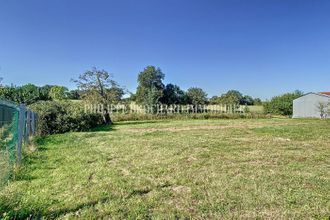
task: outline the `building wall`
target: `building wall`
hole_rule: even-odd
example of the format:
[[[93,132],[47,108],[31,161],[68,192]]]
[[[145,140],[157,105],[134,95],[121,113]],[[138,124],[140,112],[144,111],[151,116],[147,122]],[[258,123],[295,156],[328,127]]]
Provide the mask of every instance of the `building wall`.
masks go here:
[[[310,117],[316,118],[320,118],[320,113],[317,107],[320,102],[325,103],[330,103],[330,97],[323,96],[311,93],[294,100],[293,103],[293,118],[312,118]],[[330,114],[326,117],[330,118]]]

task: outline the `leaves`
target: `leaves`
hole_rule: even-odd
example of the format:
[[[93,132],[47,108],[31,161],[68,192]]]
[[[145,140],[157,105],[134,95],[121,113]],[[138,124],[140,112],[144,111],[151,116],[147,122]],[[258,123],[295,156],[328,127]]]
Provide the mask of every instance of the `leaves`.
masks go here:
[[[85,100],[89,102],[96,103],[107,104],[118,103],[121,99],[124,94],[124,90],[113,80],[111,74],[104,70],[99,70],[95,67],[91,70],[87,71],[79,76],[78,80],[73,80],[77,85],[78,88],[81,92],[81,97]]]
[[[207,93],[200,88],[194,87],[187,89],[187,96],[190,104],[197,105],[202,105],[207,103]]]
[[[163,80],[165,76],[160,69],[153,66],[148,66],[139,74],[138,79],[139,86],[138,84],[136,95],[136,99],[137,103],[146,105],[150,105],[150,106],[158,104],[160,99],[163,95],[164,85],[162,81]]]

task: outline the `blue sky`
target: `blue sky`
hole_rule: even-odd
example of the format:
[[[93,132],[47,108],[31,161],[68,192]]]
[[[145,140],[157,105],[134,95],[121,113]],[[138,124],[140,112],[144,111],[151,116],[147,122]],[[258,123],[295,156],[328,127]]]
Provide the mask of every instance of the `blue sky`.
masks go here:
[[[210,96],[217,95],[231,89],[236,89],[246,94],[265,99],[281,93],[298,89],[305,91],[330,91],[330,0],[324,0],[161,0],[88,0],[31,0],[27,1],[9,0],[0,0],[0,74],[4,79],[4,83],[20,85],[31,82],[38,85],[49,84],[59,84],[74,88],[70,80],[93,66],[105,69],[113,74],[116,80],[130,91],[135,92],[137,75],[146,65],[154,65],[160,67],[166,75],[165,82],[178,84],[184,89],[194,86],[203,87]]]

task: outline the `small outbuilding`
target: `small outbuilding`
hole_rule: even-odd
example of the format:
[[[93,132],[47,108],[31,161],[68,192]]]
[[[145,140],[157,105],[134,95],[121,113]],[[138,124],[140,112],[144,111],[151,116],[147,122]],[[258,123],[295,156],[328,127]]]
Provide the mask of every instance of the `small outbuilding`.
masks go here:
[[[326,92],[316,93],[311,92],[304,95],[298,98],[293,101],[293,118],[330,118],[329,109],[330,111],[330,92]]]

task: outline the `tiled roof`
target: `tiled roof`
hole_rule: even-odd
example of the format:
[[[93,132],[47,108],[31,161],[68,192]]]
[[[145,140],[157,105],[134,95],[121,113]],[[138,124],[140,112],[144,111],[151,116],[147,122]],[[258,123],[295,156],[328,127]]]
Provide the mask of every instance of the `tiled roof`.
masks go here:
[[[319,93],[325,95],[330,96],[330,92],[321,92]]]

